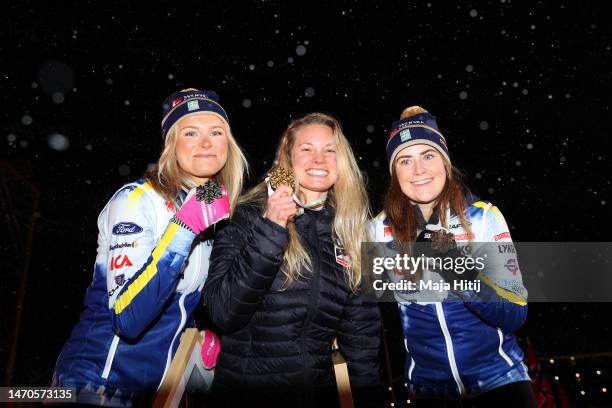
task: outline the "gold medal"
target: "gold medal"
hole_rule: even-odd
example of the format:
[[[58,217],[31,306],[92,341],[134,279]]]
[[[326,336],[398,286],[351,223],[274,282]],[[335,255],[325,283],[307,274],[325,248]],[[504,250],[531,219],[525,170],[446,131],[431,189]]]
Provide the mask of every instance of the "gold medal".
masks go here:
[[[277,167],[268,174],[268,178],[269,184],[272,190],[276,190],[279,186],[283,184],[289,186],[295,192],[295,178],[293,173],[281,167]]]

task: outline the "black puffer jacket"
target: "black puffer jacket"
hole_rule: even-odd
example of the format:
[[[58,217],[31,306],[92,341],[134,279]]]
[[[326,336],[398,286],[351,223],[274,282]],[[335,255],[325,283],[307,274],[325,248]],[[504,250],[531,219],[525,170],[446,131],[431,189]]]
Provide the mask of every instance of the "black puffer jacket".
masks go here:
[[[264,394],[274,398],[283,395],[305,407],[320,399],[322,389],[328,391],[327,397],[336,397],[330,345],[333,338],[337,337],[340,350],[348,364],[350,379],[354,392],[359,393],[359,388],[375,387],[379,382],[380,311],[377,304],[363,303],[361,297],[352,294],[346,282],[342,266],[336,262],[334,243],[331,234],[334,211],[329,206],[320,211],[307,211],[295,219],[295,225],[312,259],[313,272],[305,272],[306,278],[297,280],[287,289],[283,290],[284,276],[280,269],[289,238],[287,230],[261,216],[262,210],[252,205],[241,205],[236,210],[231,223],[220,232],[215,240],[208,277],[203,290],[203,298],[213,322],[223,331],[221,351],[215,375],[215,389],[231,392],[234,397],[239,394],[248,395],[246,402]]]

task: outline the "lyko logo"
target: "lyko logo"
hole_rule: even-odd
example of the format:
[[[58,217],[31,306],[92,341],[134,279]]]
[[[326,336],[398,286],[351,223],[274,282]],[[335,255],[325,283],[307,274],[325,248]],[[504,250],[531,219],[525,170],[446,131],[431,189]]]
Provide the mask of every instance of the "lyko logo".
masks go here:
[[[125,266],[132,266],[132,264],[127,255],[119,255],[119,256],[112,258],[111,259],[111,271],[116,269],[120,269],[124,267]]]

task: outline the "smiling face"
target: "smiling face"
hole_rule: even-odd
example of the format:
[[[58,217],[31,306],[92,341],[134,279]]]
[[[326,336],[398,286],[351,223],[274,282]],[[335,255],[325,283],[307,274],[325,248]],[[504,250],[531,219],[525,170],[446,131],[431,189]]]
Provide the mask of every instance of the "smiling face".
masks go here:
[[[328,126],[319,124],[312,124],[303,127],[296,132],[294,141],[291,151],[291,163],[296,176],[299,181],[301,198],[309,202],[319,198],[329,190],[335,183],[337,179],[337,169],[336,154],[337,148],[335,139],[332,128]]]
[[[423,213],[430,213],[435,202],[442,192],[446,182],[447,176],[445,165],[441,155],[436,149],[428,145],[422,144],[407,147],[400,151],[395,159],[395,173],[402,191],[413,203],[418,204],[421,208]]]
[[[228,140],[225,123],[217,115],[205,113],[197,113],[183,118],[177,122],[177,135],[175,149],[177,158],[180,168],[192,178],[194,182],[200,185],[212,178],[222,169],[226,162],[228,154]]]

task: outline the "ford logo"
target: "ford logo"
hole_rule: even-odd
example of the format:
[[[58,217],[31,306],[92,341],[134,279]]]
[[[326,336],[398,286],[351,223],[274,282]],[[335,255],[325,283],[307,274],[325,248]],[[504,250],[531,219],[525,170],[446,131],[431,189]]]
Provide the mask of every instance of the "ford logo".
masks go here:
[[[134,223],[128,222],[122,222],[115,225],[112,230],[112,234],[117,235],[125,235],[136,234],[142,232],[143,228],[138,225]]]

